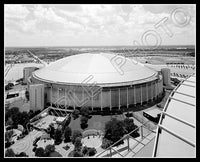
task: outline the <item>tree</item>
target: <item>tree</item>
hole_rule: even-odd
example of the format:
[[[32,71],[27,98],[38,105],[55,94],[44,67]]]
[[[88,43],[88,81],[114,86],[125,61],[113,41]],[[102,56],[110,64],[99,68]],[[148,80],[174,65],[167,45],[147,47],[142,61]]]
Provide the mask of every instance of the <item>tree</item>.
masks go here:
[[[73,151],[69,152],[68,157],[83,157],[83,154],[82,153],[78,151],[72,150]]]
[[[29,91],[26,90],[25,92],[25,96],[28,101],[29,101]]]
[[[80,111],[80,113],[81,115],[86,117],[89,118],[90,117],[90,113],[91,113],[88,107],[82,107]]]
[[[78,151],[74,151],[73,156],[74,157],[83,157],[83,154],[82,153]]]
[[[5,114],[5,119],[7,123],[8,118],[11,118],[13,122],[13,125],[17,125],[18,123],[18,117],[20,113],[19,108],[17,107],[12,107],[10,110],[9,108]]]
[[[62,130],[65,131],[65,128],[70,124],[71,120],[71,116],[67,117],[69,118],[65,118],[65,120],[61,123],[62,127]]]
[[[28,122],[29,124],[29,114],[28,113],[24,111],[24,112],[19,113],[18,116],[19,114],[18,119],[18,124],[21,124],[25,129]]]
[[[45,152],[46,156],[47,156],[51,155],[49,154],[55,151],[55,146],[50,144],[45,147]]]
[[[81,124],[87,124],[88,120],[88,118],[84,116],[81,116],[81,120],[80,118]]]
[[[71,120],[71,116],[68,116],[68,117],[65,122],[64,127],[64,128],[68,126],[70,124]]]
[[[104,149],[106,149],[114,143],[112,141],[105,138],[104,137],[102,143],[101,147]]]
[[[6,126],[9,125],[13,125],[13,122],[11,117],[10,116],[6,122]]]
[[[27,124],[28,123],[30,118],[28,113],[26,112],[20,112],[18,107],[14,107],[10,109],[6,112],[5,116],[6,120],[7,123],[9,120],[10,120],[13,126],[17,126],[19,124],[23,126],[25,129]]]
[[[28,113],[30,119],[34,117],[34,114],[33,110],[30,110]]]
[[[65,129],[64,134],[65,139],[64,142],[70,142],[72,140],[70,138],[72,134],[72,132],[71,128],[67,126]]]
[[[54,128],[53,124],[50,124],[48,129],[50,136],[50,137],[54,139],[55,132],[55,128]]]
[[[94,156],[97,152],[95,148],[90,148],[86,146],[84,146],[82,150],[82,154],[86,156]]]
[[[8,149],[7,149],[5,153],[5,157],[15,157],[15,155],[14,151],[10,148]]]
[[[112,141],[114,143],[121,139],[125,133],[124,124],[124,122],[116,119],[117,118],[113,118],[105,124],[105,134],[104,138],[105,138]]]
[[[127,131],[127,133],[129,133],[134,130],[138,128],[137,125],[134,124],[134,120],[133,119],[129,119],[128,118],[124,119],[124,124],[125,128]],[[140,130],[135,130],[137,131],[132,132],[130,135],[135,138],[139,136],[139,135],[138,131]]]
[[[59,128],[58,127],[55,131],[54,137],[55,141],[55,144],[60,144],[62,141],[62,130]]]
[[[17,153],[16,157],[28,157],[28,155],[24,152],[22,152],[18,154]]]
[[[78,130],[74,130],[72,134],[72,143],[74,144],[77,137],[81,137],[82,139],[82,133]]]
[[[10,142],[12,136],[14,132],[13,130],[8,130],[10,131],[6,131],[5,134],[5,140],[6,142]]]
[[[72,112],[72,118],[73,116],[74,120],[78,118],[80,113],[80,111],[76,109]]]
[[[84,116],[81,116],[81,120],[80,118],[81,124],[81,128],[84,129],[89,125],[87,125],[88,119],[88,118]]]
[[[40,157],[45,157],[45,150],[41,147],[40,147],[36,149],[35,152],[35,156]]]
[[[77,151],[81,151],[82,148],[81,137],[77,137],[75,140],[74,146],[74,150]]]
[[[82,150],[82,154],[85,155],[87,155],[88,151],[88,147],[86,146],[84,146]]]
[[[88,153],[89,156],[94,156],[97,152],[95,148],[89,148]]]

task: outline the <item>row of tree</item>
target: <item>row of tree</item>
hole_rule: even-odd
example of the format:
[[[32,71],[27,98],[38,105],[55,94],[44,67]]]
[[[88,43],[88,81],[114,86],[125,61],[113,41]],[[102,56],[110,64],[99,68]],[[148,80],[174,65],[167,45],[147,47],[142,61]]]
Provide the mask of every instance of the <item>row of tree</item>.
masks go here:
[[[51,157],[52,155],[51,154],[55,152],[55,145],[52,145],[50,144],[46,146],[45,149],[41,147],[37,148],[35,151],[35,156],[38,157]]]
[[[16,154],[14,153],[13,149],[9,148],[10,149],[7,149],[5,153],[5,157],[28,157],[28,155],[24,152],[20,152],[22,153]]]
[[[39,111],[34,112],[31,110],[28,112],[20,112],[18,107],[12,107],[14,108],[7,109],[5,113],[5,123],[7,127],[6,129],[5,136],[6,148],[10,146],[12,143],[11,138],[13,134],[13,129],[18,129],[19,124],[20,125],[24,127],[23,128],[21,136],[22,138],[29,133],[30,125],[29,123],[31,118],[41,112]]]
[[[88,118],[89,120],[92,116],[91,117],[91,112],[88,107],[82,107],[79,112],[78,108],[77,110],[76,108],[72,113],[72,116],[74,120],[80,117],[78,116],[81,115],[80,121],[81,123],[80,124],[82,129],[83,129],[87,128],[88,124],[87,125],[88,121]]]

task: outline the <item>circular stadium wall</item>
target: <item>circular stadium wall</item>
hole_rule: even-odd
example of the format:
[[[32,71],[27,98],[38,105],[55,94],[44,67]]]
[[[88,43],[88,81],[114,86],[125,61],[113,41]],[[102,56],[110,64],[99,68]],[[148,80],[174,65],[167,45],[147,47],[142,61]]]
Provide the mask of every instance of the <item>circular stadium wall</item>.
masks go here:
[[[147,102],[150,102],[162,95],[163,89],[163,79],[161,74],[148,68],[142,64],[135,61],[135,60],[112,54],[104,53],[92,54],[94,53],[84,53],[63,58],[48,65],[48,66],[33,72],[31,78],[31,84],[45,84],[45,103],[49,105],[63,107],[69,109],[73,109],[84,106],[88,107],[93,110],[111,110],[125,108],[138,104],[143,104]],[[117,61],[120,60],[121,64]]]

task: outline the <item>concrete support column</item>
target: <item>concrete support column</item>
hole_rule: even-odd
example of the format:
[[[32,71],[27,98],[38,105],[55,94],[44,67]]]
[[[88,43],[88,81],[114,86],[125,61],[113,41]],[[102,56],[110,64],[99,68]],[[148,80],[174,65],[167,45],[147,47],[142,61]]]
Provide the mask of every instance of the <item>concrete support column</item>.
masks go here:
[[[110,91],[110,110],[112,109],[111,100],[112,102],[111,97],[111,88]]]
[[[157,99],[158,97],[159,93],[159,89],[158,85],[159,87],[159,82],[157,82],[156,90],[157,92]]]
[[[143,101],[142,94],[142,85],[140,86],[141,94],[141,106]]]
[[[129,136],[128,134],[127,138],[128,150],[129,152],[130,148],[129,137]]]
[[[151,100],[153,101],[154,96],[153,95],[153,91],[154,85],[152,81],[151,83]]]
[[[92,112],[93,110],[93,90],[92,92]]]
[[[148,103],[148,83],[146,83],[146,93],[147,99],[146,99]]]
[[[157,80],[155,83],[155,88],[154,86],[155,90],[155,99],[156,99],[158,94],[157,93]]]
[[[84,94],[84,88],[82,88],[82,101],[85,101]]]
[[[129,98],[128,93],[128,86],[127,89],[127,109],[129,105],[128,100],[128,96]]]
[[[134,86],[134,103],[136,106],[136,86]]]
[[[102,87],[101,89],[101,112],[102,110]]]
[[[66,108],[66,89],[64,87],[64,94],[65,106],[65,110]]]
[[[143,126],[141,126],[141,136],[143,140]]]
[[[51,108],[52,106],[52,98],[53,94],[52,93],[53,93],[52,88],[52,84],[51,86]]]
[[[74,91],[73,97],[74,101],[72,102],[74,102],[73,107],[74,105],[74,111],[75,109],[75,101],[76,103],[75,98],[75,88]]]
[[[118,89],[119,95],[119,110],[120,108],[120,88]]]
[[[58,95],[57,93],[58,98],[57,96],[57,102],[59,99],[59,88],[56,89],[58,89],[57,91]]]

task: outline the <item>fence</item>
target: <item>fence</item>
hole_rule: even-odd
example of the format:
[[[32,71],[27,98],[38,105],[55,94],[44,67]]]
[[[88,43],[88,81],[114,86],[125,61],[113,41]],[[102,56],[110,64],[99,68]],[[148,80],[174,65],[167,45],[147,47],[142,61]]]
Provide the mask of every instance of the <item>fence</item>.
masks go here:
[[[85,131],[81,134],[83,134],[83,138],[91,135],[98,136],[98,135],[102,136],[103,134],[104,133],[100,130],[92,129],[90,129]]]
[[[129,133],[130,134],[127,134],[119,140],[110,146],[108,148],[97,155],[95,156],[98,157],[102,155],[108,151],[110,152],[103,156],[106,157],[111,157],[116,154],[120,156],[120,157],[124,157],[128,155],[127,154],[131,153],[130,152],[134,154],[134,155],[142,149],[142,147],[136,151],[134,150],[139,144],[143,145],[143,147],[154,139],[156,137],[154,137],[151,139],[146,138],[152,133],[156,133],[155,131],[148,128],[146,128],[147,123],[149,123],[152,121],[146,121],[148,122],[144,123],[140,126],[134,130]],[[124,148],[127,149],[127,153],[125,154],[120,153],[120,151],[115,149],[114,150],[115,145],[121,141],[123,140],[127,140],[127,146]],[[131,134],[135,132],[135,131],[139,131],[140,132],[141,140],[136,139],[131,136]],[[136,141],[136,144],[132,147],[130,147],[130,141],[129,143],[130,138]],[[149,141],[146,143],[144,143],[143,140],[146,139]]]

